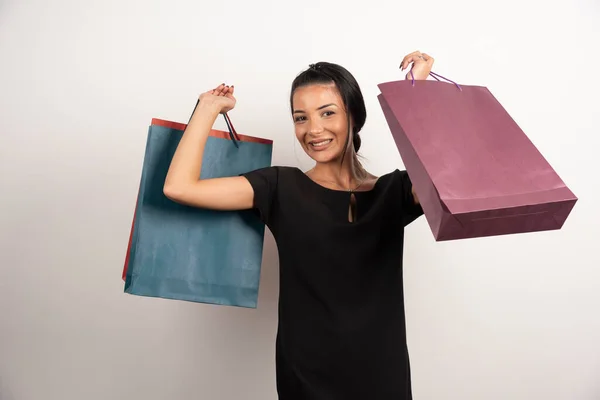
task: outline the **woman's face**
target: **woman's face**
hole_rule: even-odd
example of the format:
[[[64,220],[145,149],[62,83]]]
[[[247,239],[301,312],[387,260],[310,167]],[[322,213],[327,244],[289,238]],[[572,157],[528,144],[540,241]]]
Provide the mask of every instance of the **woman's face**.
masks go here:
[[[315,161],[321,163],[326,163],[339,160],[343,153],[348,133],[348,126],[347,115],[344,109],[342,98],[334,84],[317,84],[297,88],[293,96],[293,117],[296,137],[307,154]],[[351,140],[348,146],[352,146]]]

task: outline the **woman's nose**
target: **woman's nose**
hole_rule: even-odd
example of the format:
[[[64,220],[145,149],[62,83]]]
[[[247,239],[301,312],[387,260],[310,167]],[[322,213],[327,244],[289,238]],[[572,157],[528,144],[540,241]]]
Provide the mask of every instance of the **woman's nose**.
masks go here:
[[[323,132],[323,127],[319,120],[314,120],[314,119],[309,121],[309,133],[314,134],[318,134],[322,132]]]

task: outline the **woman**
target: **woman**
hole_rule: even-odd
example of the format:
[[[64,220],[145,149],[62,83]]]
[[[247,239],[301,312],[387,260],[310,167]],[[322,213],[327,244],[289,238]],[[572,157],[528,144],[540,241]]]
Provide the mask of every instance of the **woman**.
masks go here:
[[[164,186],[164,194],[175,202],[197,207],[222,210],[254,209],[273,234],[279,250],[280,276],[279,321],[276,344],[277,386],[280,399],[366,400],[411,399],[410,369],[406,342],[402,271],[404,227],[423,213],[406,172],[397,170],[378,178],[364,169],[357,157],[361,142],[359,133],[365,122],[366,112],[362,94],[354,77],[344,68],[334,64],[320,63],[312,65],[293,81],[290,101],[296,136],[303,149],[316,163],[307,173],[291,167],[269,167],[234,177],[199,180],[203,153],[209,132],[219,114],[231,111],[235,107],[234,87],[222,85],[203,94],[175,153]],[[415,51],[404,58],[401,69],[411,66],[414,79],[426,79],[433,64],[433,58]]]

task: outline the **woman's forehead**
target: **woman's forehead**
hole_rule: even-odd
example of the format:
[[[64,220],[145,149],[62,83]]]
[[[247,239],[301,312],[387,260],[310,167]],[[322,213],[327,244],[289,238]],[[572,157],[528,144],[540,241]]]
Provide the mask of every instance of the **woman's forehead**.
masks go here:
[[[332,103],[339,106],[342,106],[342,100],[335,84],[313,84],[305,86],[296,89],[294,93],[293,100],[295,107],[302,105],[306,107],[319,107],[325,104]]]

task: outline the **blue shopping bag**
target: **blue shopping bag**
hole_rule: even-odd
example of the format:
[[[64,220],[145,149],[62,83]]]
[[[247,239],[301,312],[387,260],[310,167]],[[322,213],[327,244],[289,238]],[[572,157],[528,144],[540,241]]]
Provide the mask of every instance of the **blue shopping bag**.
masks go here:
[[[163,194],[164,181],[174,153],[186,127],[184,124],[153,118],[148,133],[140,185],[123,272],[125,283],[124,291],[128,294],[213,304],[256,308],[262,259],[265,226],[252,210],[234,211],[215,211],[186,206],[172,201]],[[236,134],[228,117],[224,115],[230,132],[213,129],[207,141],[203,158],[201,178],[234,176],[271,165],[273,144],[271,140]]]

